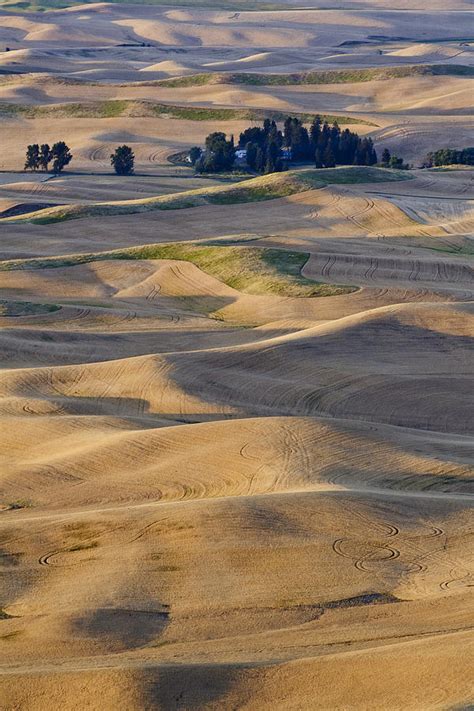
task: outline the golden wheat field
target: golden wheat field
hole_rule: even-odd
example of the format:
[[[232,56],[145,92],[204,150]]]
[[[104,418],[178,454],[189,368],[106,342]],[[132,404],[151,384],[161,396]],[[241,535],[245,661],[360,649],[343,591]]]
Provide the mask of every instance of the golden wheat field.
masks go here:
[[[474,19],[470,0],[333,0],[235,0],[185,0],[140,4],[0,1],[0,707],[1,711],[466,711],[473,708],[474,550],[472,536],[474,401],[474,168],[464,165],[422,168],[427,151],[473,146]],[[318,169],[309,164],[253,178],[241,173],[197,175],[181,156],[215,130],[235,135],[266,117],[309,116],[319,113],[372,140],[379,156],[387,148],[413,165],[410,171],[356,165]],[[22,170],[27,144],[67,140],[74,158],[60,175]],[[133,147],[135,175],[114,175],[109,157],[119,143]]]

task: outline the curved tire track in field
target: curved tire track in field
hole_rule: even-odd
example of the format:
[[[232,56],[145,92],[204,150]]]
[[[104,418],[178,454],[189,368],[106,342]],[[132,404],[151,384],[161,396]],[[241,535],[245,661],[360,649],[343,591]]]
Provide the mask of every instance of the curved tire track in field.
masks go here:
[[[333,551],[339,556],[352,561],[354,567],[361,572],[371,572],[373,565],[382,564],[399,558],[401,554],[399,549],[393,546],[386,544],[378,544],[374,542],[366,541],[358,541],[348,538],[337,539],[333,542],[332,547]],[[361,555],[357,551],[347,552],[345,549],[348,543],[356,549],[359,546],[370,549]]]
[[[474,293],[474,271],[466,259],[452,258],[434,258],[430,255],[425,259],[417,256],[394,254],[355,254],[317,251],[312,254],[305,273],[308,277],[316,279],[320,278],[338,283],[352,283],[361,286],[377,286],[381,288],[398,288],[402,285],[411,290],[428,290],[454,293],[462,300],[472,300]]]

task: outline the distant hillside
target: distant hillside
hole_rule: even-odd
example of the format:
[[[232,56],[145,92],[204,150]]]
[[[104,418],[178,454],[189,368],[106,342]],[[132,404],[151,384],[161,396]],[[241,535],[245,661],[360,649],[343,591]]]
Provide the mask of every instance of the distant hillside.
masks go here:
[[[134,4],[141,5],[148,5],[165,6],[172,5],[176,7],[194,8],[199,7],[210,9],[234,11],[241,11],[284,10],[289,8],[286,4],[277,2],[270,2],[255,0],[197,0],[172,0],[136,0]],[[0,0],[0,7],[14,11],[39,11],[60,9],[83,4],[94,4],[96,0]],[[110,2],[121,3],[123,0],[109,0]],[[303,2],[300,8],[304,8]]]
[[[12,117],[16,116],[29,119],[49,117],[56,118],[60,117],[83,118],[113,118],[122,116],[168,118],[195,121],[221,121],[242,120],[257,121],[268,118],[278,121],[282,121],[288,116],[288,112],[268,109],[243,108],[239,109],[230,108],[183,106],[136,100],[105,100],[107,101],[78,102],[59,104],[35,105],[0,102],[0,116]],[[339,124],[355,124],[376,125],[366,120],[350,116],[319,114],[322,120],[331,123],[337,120]],[[308,122],[312,121],[316,114],[291,112],[291,115]]]
[[[266,86],[273,85],[295,85],[304,84],[308,85],[353,83],[419,76],[456,76],[467,77],[474,76],[474,67],[462,65],[410,65],[392,67],[342,70],[316,71],[286,74],[248,73],[203,73],[169,79],[159,80],[153,83],[159,86],[174,88],[211,84],[241,84]]]
[[[311,169],[295,170],[256,177],[233,184],[187,191],[137,200],[132,200],[86,204],[59,205],[15,217],[5,218],[3,222],[31,222],[35,224],[48,224],[86,217],[132,214],[157,210],[176,210],[215,204],[222,205],[262,201],[285,197],[330,184],[348,184],[378,182],[388,182],[412,179],[406,171],[397,171],[374,167],[354,166],[328,169]]]

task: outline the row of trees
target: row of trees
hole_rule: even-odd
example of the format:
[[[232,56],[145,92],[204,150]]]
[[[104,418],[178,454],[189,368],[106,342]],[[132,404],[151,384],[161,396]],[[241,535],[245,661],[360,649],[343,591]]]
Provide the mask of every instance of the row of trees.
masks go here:
[[[287,118],[284,123],[283,141],[285,146],[291,149],[292,160],[299,161],[314,161],[317,167],[334,167],[338,165],[373,165],[377,163],[377,155],[371,138],[360,138],[358,134],[347,129],[341,130],[336,120],[331,126],[326,122],[322,122],[321,117],[316,116],[308,130],[298,118]]]
[[[257,173],[269,173],[284,170],[289,162],[312,162],[319,168],[340,165],[373,165],[377,163],[377,155],[371,138],[363,138],[348,129],[342,130],[336,122],[330,125],[318,116],[313,120],[308,130],[300,119],[288,116],[281,131],[274,120],[266,119],[261,127],[253,126],[246,129],[240,134],[238,145],[236,150],[233,136],[228,140],[224,132],[211,133],[206,139],[204,152],[198,146],[191,149],[189,157],[197,172],[217,172],[231,169],[235,161],[236,152],[244,151],[247,165]]]
[[[39,170],[48,171],[52,162],[52,172],[56,174],[60,173],[70,162],[73,156],[67,144],[63,141],[58,141],[51,147],[46,143],[41,145],[37,144],[32,144],[28,145],[26,153],[26,159],[24,169],[35,171]]]
[[[474,147],[468,147],[460,150],[452,149],[441,149],[427,154],[424,164],[425,167],[441,166],[455,164],[474,165]]]
[[[290,159],[290,153],[289,146],[285,146],[284,138],[275,121],[266,119],[261,127],[249,127],[240,134],[239,141],[239,146],[246,151],[246,160],[249,167],[253,170],[259,173],[269,173],[282,171],[285,167],[286,162]],[[283,148],[289,149],[284,152]]]
[[[50,163],[53,174],[59,174],[71,161],[73,156],[67,144],[63,141],[59,141],[51,147],[47,144],[31,144],[27,146],[24,170],[31,170],[35,172],[39,170],[45,171],[49,171]],[[132,175],[134,171],[134,154],[132,150],[129,146],[123,145],[118,147],[110,157],[112,166],[118,175]]]

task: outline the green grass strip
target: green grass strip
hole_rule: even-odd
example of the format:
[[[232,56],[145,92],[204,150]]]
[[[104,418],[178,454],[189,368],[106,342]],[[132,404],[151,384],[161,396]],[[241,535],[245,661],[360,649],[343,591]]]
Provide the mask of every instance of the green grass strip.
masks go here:
[[[244,108],[240,109],[228,108],[216,108],[183,106],[146,101],[128,100],[107,100],[109,101],[77,102],[61,104],[34,105],[0,102],[0,117],[33,119],[42,118],[94,118],[98,119],[124,117],[132,117],[136,118],[149,117],[195,121],[258,121],[268,118],[278,121],[282,121],[288,116],[288,112],[272,110]],[[375,124],[363,119],[350,116],[339,116],[327,114],[321,114],[322,119],[331,123],[337,120],[339,124],[361,124],[375,126]],[[316,114],[310,113],[292,112],[291,115],[299,118],[305,122],[311,122]]]
[[[46,208],[34,212],[2,219],[0,223],[13,223],[18,224],[27,222],[40,225],[52,224],[73,219],[133,214],[158,210],[168,210],[185,209],[212,204],[221,205],[256,202],[286,197],[312,189],[325,187],[330,184],[348,184],[401,181],[413,178],[407,171],[396,171],[373,167],[358,167],[353,166],[328,169],[312,169],[294,170],[257,177],[229,185],[201,188],[162,196],[133,200],[87,204],[71,204]]]
[[[393,67],[341,70],[316,71],[284,74],[258,73],[203,73],[161,80],[152,83],[161,87],[176,88],[181,88],[211,84],[242,84],[256,86],[272,86],[313,85],[359,83],[378,80],[388,80],[396,78],[404,78],[416,76],[451,76],[474,77],[474,67],[463,65],[410,65]]]
[[[268,248],[237,246],[218,246],[214,244],[196,243],[172,243],[150,245],[93,254],[72,255],[67,257],[58,257],[16,260],[0,262],[0,271],[33,270],[67,267],[107,260],[177,260],[191,262],[203,271],[240,292],[256,295],[270,294],[291,297],[321,297],[338,295],[354,292],[358,287],[318,283],[301,275],[301,271],[309,257],[309,253]]]

